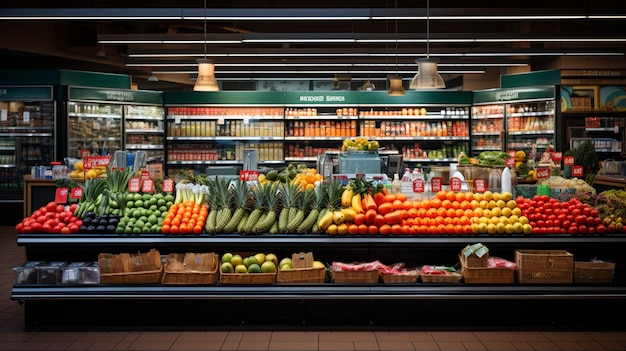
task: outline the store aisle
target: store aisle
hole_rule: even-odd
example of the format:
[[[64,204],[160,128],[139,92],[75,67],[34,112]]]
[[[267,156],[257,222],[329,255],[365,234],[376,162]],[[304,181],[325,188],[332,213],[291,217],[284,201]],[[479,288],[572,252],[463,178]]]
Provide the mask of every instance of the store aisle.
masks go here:
[[[232,328],[228,330],[219,330],[212,326],[205,329],[173,328],[154,330],[131,329],[86,331],[82,330],[24,330],[24,307],[10,298],[14,277],[11,268],[24,262],[24,250],[17,246],[13,227],[0,227],[0,350],[147,350],[151,351],[170,350],[192,351],[197,350],[285,350],[289,351],[310,350],[361,350],[365,351],[386,350],[470,351],[474,350],[519,351],[593,351],[597,350],[626,351],[626,331],[611,332],[591,331],[522,330],[516,331],[472,330],[437,331],[429,330],[388,330],[360,328],[316,328],[287,331],[278,329],[260,331],[243,328]]]

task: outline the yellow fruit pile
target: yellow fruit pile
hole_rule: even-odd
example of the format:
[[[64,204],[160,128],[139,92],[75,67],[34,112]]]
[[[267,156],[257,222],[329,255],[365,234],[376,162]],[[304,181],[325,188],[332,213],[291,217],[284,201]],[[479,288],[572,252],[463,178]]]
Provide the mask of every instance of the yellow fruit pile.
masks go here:
[[[78,180],[86,179],[90,179],[98,177],[104,175],[106,171],[106,167],[100,166],[102,167],[97,167],[87,170],[83,169],[83,161],[77,161],[74,165],[74,170],[70,174],[70,178]]]

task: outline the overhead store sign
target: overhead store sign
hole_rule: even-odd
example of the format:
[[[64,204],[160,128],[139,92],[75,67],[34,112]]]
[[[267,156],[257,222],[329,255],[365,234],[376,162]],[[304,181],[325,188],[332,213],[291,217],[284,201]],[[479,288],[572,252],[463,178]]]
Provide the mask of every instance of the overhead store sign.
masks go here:
[[[53,90],[52,86],[30,86],[26,87],[18,86],[0,86],[0,100],[5,100],[22,101],[33,100],[38,101],[53,100]]]
[[[357,92],[344,91],[338,92],[329,92],[285,92],[285,104],[311,104],[322,105],[326,104],[331,105],[335,105],[339,104],[344,105],[356,104],[358,101],[358,96]]]
[[[96,101],[138,104],[152,104],[159,105],[163,104],[163,93],[154,91],[142,91],[118,89],[95,88],[75,87],[69,87],[69,100]]]
[[[583,69],[581,70],[565,70],[561,71],[562,81],[561,79],[561,84],[566,85],[626,85],[626,70],[616,69]]]
[[[503,89],[492,89],[479,91],[475,91],[473,95],[473,103],[476,104],[482,103],[505,102],[520,101],[536,99],[554,99],[555,95],[555,86],[540,86],[538,87]]]

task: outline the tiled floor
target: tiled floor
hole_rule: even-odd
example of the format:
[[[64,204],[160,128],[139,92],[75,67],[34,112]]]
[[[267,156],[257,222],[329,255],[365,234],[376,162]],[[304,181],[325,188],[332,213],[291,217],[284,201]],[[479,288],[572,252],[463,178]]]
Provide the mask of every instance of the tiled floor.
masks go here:
[[[228,330],[217,330],[210,328],[203,330],[186,328],[161,330],[143,330],[139,329],[78,331],[25,330],[24,325],[24,308],[10,298],[14,278],[11,268],[22,263],[24,259],[23,248],[17,247],[12,227],[0,227],[0,350],[146,350],[150,351],[171,350],[191,351],[196,350],[269,350],[273,351],[324,350],[334,351],[349,350],[371,351],[376,350],[472,351],[477,350],[510,351],[574,351],[617,350],[626,351],[626,331],[603,332],[599,331],[532,331],[528,330],[514,331],[497,331],[475,330],[460,331],[390,330],[368,330],[361,328],[352,330],[333,328],[291,331],[280,330],[258,331],[235,328]]]

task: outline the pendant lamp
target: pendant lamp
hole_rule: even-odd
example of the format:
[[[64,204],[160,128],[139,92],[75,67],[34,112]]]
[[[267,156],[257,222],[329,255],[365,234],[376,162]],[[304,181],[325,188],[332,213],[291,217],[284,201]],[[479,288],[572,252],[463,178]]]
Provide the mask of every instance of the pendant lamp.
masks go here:
[[[198,66],[198,76],[194,85],[193,91],[219,91],[219,86],[215,77],[214,73],[215,69],[214,62],[206,57],[207,53],[207,31],[206,0],[204,2],[204,58],[197,60]]]
[[[369,76],[367,80],[361,87],[359,87],[360,92],[361,91],[371,91],[375,90],[375,85],[370,81]]]
[[[388,96],[400,96],[405,95],[405,90],[403,86],[402,77],[400,76],[394,75],[388,77],[389,81],[389,88],[387,92]]]
[[[427,0],[427,57],[424,59],[420,59],[416,60],[418,71],[411,81],[410,88],[415,90],[424,89],[440,89],[446,87],[445,82],[437,70],[438,59],[430,59],[430,47],[429,43],[430,29],[430,21],[429,10],[430,12],[429,0]]]
[[[405,90],[403,86],[402,76],[398,76],[398,41],[397,37],[398,29],[398,22],[399,21],[395,20],[395,33],[396,37],[395,42],[396,57],[395,55],[396,65],[396,75],[388,76],[389,82],[389,88],[387,92],[388,96],[401,96],[405,95]],[[397,7],[397,0],[396,1],[396,9]]]

